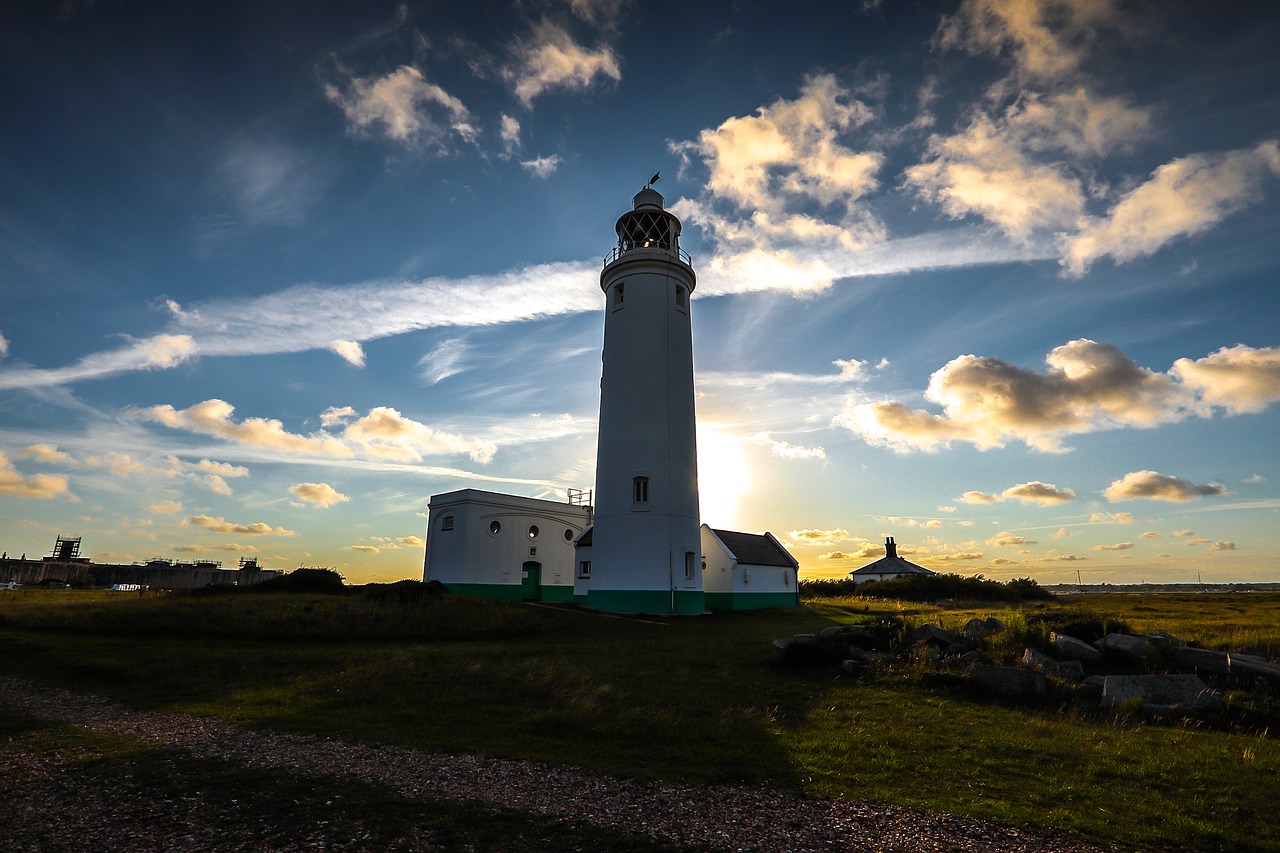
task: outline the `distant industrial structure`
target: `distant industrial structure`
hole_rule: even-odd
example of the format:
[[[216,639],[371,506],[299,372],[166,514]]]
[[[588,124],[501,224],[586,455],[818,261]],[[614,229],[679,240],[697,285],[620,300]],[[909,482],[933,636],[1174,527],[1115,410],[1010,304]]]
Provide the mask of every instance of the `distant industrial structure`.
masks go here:
[[[456,592],[509,600],[576,602],[600,611],[666,615],[798,605],[798,563],[772,535],[713,530],[700,522],[693,357],[690,305],[697,279],[689,256],[679,248],[681,225],[652,186],[657,174],[633,198],[633,207],[615,222],[617,245],[603,263],[600,279],[605,308],[595,489],[571,493],[567,503],[465,489],[430,498],[423,580],[437,580]]]
[[[189,589],[221,585],[250,585],[281,575],[281,570],[259,568],[257,558],[241,558],[236,569],[223,568],[220,561],[202,560],[183,562],[155,556],[144,563],[122,564],[96,563],[80,555],[81,537],[66,537],[59,535],[50,555],[38,559],[10,558],[6,551],[0,558],[0,583],[11,585],[51,585],[93,588],[108,588],[118,586],[146,587],[156,589]]]

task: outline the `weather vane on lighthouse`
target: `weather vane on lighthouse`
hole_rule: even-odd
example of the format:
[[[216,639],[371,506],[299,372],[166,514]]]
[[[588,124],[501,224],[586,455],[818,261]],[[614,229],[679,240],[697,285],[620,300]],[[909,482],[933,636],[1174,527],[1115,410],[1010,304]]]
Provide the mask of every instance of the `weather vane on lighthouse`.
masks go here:
[[[656,172],[649,180],[643,188],[648,189],[660,179],[660,172]]]

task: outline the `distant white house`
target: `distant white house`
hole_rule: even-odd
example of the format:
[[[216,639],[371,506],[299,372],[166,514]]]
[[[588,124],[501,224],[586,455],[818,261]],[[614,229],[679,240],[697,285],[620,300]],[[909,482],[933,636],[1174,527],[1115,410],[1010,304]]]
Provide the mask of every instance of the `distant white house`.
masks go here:
[[[701,527],[701,545],[703,564],[702,582],[707,609],[735,611],[773,607],[794,607],[799,605],[798,576],[799,564],[771,533],[757,534],[714,529],[703,523]]]
[[[886,580],[910,576],[933,575],[937,573],[898,556],[894,537],[888,537],[885,542],[886,556],[876,561],[849,573],[849,577],[857,583]]]
[[[427,539],[423,579],[440,581],[453,592],[510,601],[526,600],[559,602],[574,601],[575,541],[590,522],[591,510],[588,506],[467,489],[432,496],[428,508]]]

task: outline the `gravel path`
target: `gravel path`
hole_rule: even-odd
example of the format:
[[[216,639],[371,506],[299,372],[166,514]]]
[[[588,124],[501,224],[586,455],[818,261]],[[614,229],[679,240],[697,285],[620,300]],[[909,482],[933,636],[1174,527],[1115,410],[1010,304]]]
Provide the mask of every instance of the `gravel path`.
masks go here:
[[[495,807],[516,809],[650,837],[668,844],[759,851],[1008,851],[1012,853],[1096,853],[1099,849],[1046,838],[968,818],[862,802],[805,799],[760,788],[643,783],[569,767],[468,755],[452,755],[240,727],[211,718],[172,713],[141,713],[100,698],[39,687],[16,679],[0,678],[0,707],[14,713],[81,726],[248,767],[267,768],[300,776],[328,774],[385,786],[403,798],[479,802]],[[167,798],[159,794],[124,797],[130,792],[89,790],[55,760],[24,752],[13,742],[0,742],[0,764],[10,781],[0,788],[0,831],[12,832],[16,821],[39,821],[67,844],[18,844],[0,834],[0,849],[125,851],[286,849],[252,845],[253,833],[232,823],[208,820],[199,798]],[[320,827],[288,849],[339,850]],[[429,837],[401,849],[431,850]],[[56,797],[58,808],[41,800]]]

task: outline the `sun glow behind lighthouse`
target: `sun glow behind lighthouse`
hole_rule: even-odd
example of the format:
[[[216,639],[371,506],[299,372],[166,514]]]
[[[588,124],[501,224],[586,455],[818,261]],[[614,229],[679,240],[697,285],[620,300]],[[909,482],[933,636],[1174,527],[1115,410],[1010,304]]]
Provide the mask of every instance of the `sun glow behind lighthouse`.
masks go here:
[[[748,456],[743,445],[743,440],[712,424],[698,422],[697,429],[698,472],[700,514],[703,522],[716,527],[734,527],[739,524],[738,513],[741,500],[750,491],[753,480],[748,464]]]

